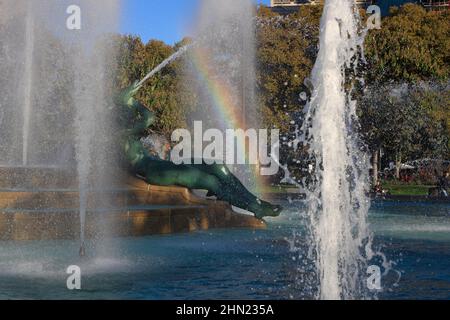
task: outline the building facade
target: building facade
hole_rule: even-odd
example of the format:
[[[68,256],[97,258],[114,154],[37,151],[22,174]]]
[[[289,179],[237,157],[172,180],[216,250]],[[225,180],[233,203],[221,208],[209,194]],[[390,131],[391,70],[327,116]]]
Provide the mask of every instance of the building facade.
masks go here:
[[[420,2],[426,9],[433,10],[445,10],[449,8],[450,6],[450,1],[448,0],[420,0]]]
[[[324,0],[271,0],[270,6],[274,12],[282,14],[289,14],[298,11],[299,8],[306,5],[314,5],[323,4]],[[360,6],[366,7],[374,3],[376,1],[368,0],[355,0],[356,4]]]
[[[399,6],[403,5],[407,3],[413,3],[420,4],[428,10],[447,10],[450,6],[450,0],[355,0],[356,4],[361,7],[365,8],[373,4],[380,6],[383,17],[389,13],[389,8],[393,6]],[[271,0],[270,5],[273,11],[280,13],[289,13],[297,11],[301,6],[308,5],[315,5],[320,4],[324,2],[324,0]]]
[[[282,6],[298,6],[306,4],[312,4],[312,2],[316,2],[317,1],[309,0],[271,0],[271,4],[270,5],[271,7]]]
[[[295,7],[305,5],[316,5],[324,2],[324,0],[271,0],[271,2],[270,6],[273,7]],[[375,1],[367,0],[355,0],[355,2],[359,5],[369,5],[373,3]]]

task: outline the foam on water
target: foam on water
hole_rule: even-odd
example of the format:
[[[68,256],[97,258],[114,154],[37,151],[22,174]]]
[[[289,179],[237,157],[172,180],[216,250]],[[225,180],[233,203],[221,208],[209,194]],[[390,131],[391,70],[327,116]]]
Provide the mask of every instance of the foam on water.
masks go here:
[[[381,214],[376,212],[370,215],[371,224],[371,228],[376,235],[408,239],[439,240],[450,240],[450,219],[445,216],[408,215],[406,214]],[[437,210],[433,208],[432,210]]]

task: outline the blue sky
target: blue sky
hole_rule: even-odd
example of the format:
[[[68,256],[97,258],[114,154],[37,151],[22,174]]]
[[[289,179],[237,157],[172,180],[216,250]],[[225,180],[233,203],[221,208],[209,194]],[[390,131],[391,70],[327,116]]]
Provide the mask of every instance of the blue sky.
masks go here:
[[[194,17],[199,4],[200,0],[122,0],[121,32],[124,33],[138,35],[146,42],[150,39],[155,39],[162,40],[168,44],[172,44],[180,40],[186,35]],[[255,0],[255,2],[268,4],[271,0]]]

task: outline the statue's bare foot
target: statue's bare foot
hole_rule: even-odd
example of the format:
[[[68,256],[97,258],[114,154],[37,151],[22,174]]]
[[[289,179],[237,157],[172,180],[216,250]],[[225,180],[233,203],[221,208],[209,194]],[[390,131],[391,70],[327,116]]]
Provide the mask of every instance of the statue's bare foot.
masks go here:
[[[273,205],[265,201],[259,200],[258,200],[256,205],[252,206],[252,208],[250,208],[250,211],[254,212],[256,218],[261,219],[265,217],[275,217],[279,216],[283,209],[280,205]]]

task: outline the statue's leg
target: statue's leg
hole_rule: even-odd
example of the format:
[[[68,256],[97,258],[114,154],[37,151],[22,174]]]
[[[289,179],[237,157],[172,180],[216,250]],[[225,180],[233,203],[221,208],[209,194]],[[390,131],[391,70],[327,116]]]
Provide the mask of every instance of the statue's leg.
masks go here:
[[[169,162],[160,161],[160,163],[151,166],[151,171],[146,175],[148,182],[167,186],[174,185],[185,187],[191,189],[200,189],[211,190],[214,192],[218,191],[220,187],[220,181],[215,176],[206,174],[195,168],[183,165],[175,165]]]
[[[169,186],[179,186],[191,189],[204,189],[216,195],[219,200],[226,201],[235,206],[255,213],[256,217],[261,218],[265,216],[278,216],[282,207],[272,205],[259,199],[253,195],[241,184],[232,183],[233,179],[239,180],[233,176],[230,171],[223,175],[225,176],[213,174],[215,170],[223,170],[220,168],[207,168],[206,170],[204,165],[176,165],[167,161],[159,161],[151,159],[146,159],[139,164],[137,170],[141,175],[145,176],[148,183],[156,185]]]
[[[250,198],[256,200],[257,198],[255,195],[251,194],[248,190],[236,176],[230,171],[226,165],[220,164],[209,164],[203,163],[202,165],[193,165],[197,167],[201,170],[215,176],[219,179],[224,183],[237,192]]]
[[[213,164],[209,165],[204,163],[200,165],[196,165],[201,170],[213,175],[217,177],[222,183],[226,185],[228,190],[231,190],[232,194],[238,195],[242,198],[245,198],[248,205],[247,210],[254,212],[258,216],[258,211],[262,215],[259,217],[268,216],[278,216],[281,211],[281,206],[273,205],[268,202],[264,201],[260,199],[249,191],[235,175],[230,171],[226,165],[220,164]],[[217,195],[220,200],[230,201],[226,199],[221,199],[221,195]]]

